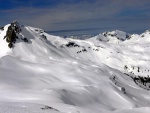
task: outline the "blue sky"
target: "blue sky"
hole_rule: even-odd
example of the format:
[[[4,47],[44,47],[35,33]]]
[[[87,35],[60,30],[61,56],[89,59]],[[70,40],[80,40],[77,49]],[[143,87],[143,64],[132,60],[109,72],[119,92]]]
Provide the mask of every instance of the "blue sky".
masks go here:
[[[150,29],[150,0],[0,0],[0,26],[2,26],[9,23],[14,20],[18,20],[18,22],[25,25],[29,25],[35,27],[41,28],[51,33],[52,34],[60,35],[83,34],[98,34],[105,31],[118,30],[122,30],[131,33],[141,33],[148,29]]]

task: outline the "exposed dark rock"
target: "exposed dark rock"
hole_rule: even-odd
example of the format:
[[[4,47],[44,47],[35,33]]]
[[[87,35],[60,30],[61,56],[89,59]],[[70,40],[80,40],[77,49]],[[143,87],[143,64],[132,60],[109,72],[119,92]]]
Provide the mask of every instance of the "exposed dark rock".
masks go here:
[[[27,38],[21,38],[23,41],[28,43],[29,42]]]
[[[6,31],[6,36],[4,36],[4,40],[6,37],[6,42],[8,42],[8,47],[11,48],[13,47],[15,42],[16,42],[16,39],[18,39],[17,35],[15,34],[21,32],[20,26],[19,25],[17,21],[13,21],[9,27],[8,28],[7,33]]]
[[[45,107],[40,109],[45,110],[53,110],[58,111],[58,110],[53,108],[49,106],[45,106]]]
[[[73,42],[69,42],[69,43],[65,45],[68,47],[81,47]]]

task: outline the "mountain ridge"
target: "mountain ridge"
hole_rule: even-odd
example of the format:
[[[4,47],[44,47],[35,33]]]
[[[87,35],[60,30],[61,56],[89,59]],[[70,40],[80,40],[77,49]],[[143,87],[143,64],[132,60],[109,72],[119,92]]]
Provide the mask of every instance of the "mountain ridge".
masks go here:
[[[125,112],[140,113],[149,113],[150,106],[149,108],[150,101],[149,97],[150,83],[150,68],[149,70],[150,60],[149,56],[150,54],[149,47],[150,41],[150,35],[148,31],[140,35],[133,35],[127,36],[126,32],[118,31],[107,32],[89,39],[84,40],[68,38],[62,38],[58,36],[49,35],[41,29],[28,26],[19,25],[21,30],[19,33],[15,32],[17,37],[15,42],[12,42],[13,46],[11,49],[8,45],[11,41],[7,42],[5,38],[8,27],[12,24],[8,24],[0,32],[0,101],[5,102],[0,105],[0,110],[4,113],[3,108],[8,108],[12,102],[13,104],[10,108],[12,113],[16,113],[14,109],[17,108],[18,112],[28,113],[29,111],[34,113],[39,109],[39,113],[52,112],[61,112],[66,113],[70,112],[75,113],[121,113]],[[104,35],[110,40],[104,40]],[[20,102],[22,106],[18,106],[17,102]],[[119,36],[124,36],[120,38],[116,38]],[[23,40],[26,38],[27,41]]]

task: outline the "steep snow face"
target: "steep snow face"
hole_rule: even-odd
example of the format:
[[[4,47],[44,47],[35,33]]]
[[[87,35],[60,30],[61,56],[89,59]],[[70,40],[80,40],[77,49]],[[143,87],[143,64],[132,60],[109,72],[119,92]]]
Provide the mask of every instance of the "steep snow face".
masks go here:
[[[4,30],[0,30],[0,57],[7,55],[9,51],[10,52],[11,51],[8,46],[8,45],[4,39],[4,37],[6,34],[6,32],[8,28],[9,25],[10,27],[10,23],[8,26],[7,24],[4,28]]]
[[[16,34],[18,38],[15,43],[13,48],[9,48],[6,39],[2,39],[6,34],[9,24],[0,31],[0,103],[0,112],[3,113],[49,113],[47,112],[56,113],[97,113],[138,113],[149,113],[150,109],[149,82],[143,82],[142,79],[136,78],[138,75],[148,77],[150,71],[149,67],[150,63],[149,55],[150,55],[148,38],[150,36],[148,32],[144,32],[144,37],[141,35],[131,35],[129,40],[124,40],[127,38],[126,33],[119,31],[108,32],[106,37],[104,34],[85,40],[81,40],[68,38],[65,39],[60,37],[49,35],[40,29],[27,26],[20,26],[21,32]],[[24,42],[25,37],[28,41]],[[115,42],[119,41],[119,43]]]
[[[50,43],[49,39],[46,38],[46,33],[44,36],[44,32],[39,29],[33,29],[32,27],[24,26],[26,27],[22,27],[22,33],[19,34],[20,37],[24,37],[28,39],[29,41],[28,43],[20,42],[19,41],[16,45],[15,43],[15,48],[13,49],[11,54],[14,56],[16,56],[22,59],[27,60],[31,60],[36,62],[37,60],[37,62],[41,60],[43,61],[46,60],[46,61],[51,58],[56,59],[60,58],[59,57],[63,58],[64,56],[64,54],[56,47],[54,43],[57,41],[55,41],[57,38],[59,43],[59,38],[57,37],[51,37],[51,41],[52,40]]]
[[[18,37],[13,49],[9,49],[7,42],[6,44],[6,39],[4,39],[2,38],[6,35],[6,31],[9,25],[8,24],[5,28],[5,30],[1,32],[1,45],[2,52],[0,57],[2,57],[6,55],[6,52],[7,54],[12,56],[17,57],[23,60],[31,60],[36,62],[37,59],[39,61],[40,59],[44,61],[45,60],[47,60],[51,58],[56,59],[60,58],[59,57],[63,58],[65,56],[66,58],[66,55],[61,52],[57,47],[56,44],[59,45],[60,42],[68,43],[63,39],[55,36],[51,36],[45,37],[49,34],[44,33],[44,31],[40,29],[35,28],[27,26],[21,26],[22,33],[21,31],[17,36]],[[25,38],[29,41],[25,43],[22,39],[24,39]]]

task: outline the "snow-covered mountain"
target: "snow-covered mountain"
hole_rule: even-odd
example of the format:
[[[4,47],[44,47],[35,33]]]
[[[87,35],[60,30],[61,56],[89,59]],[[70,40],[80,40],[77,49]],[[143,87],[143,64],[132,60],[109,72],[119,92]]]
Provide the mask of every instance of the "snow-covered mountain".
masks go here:
[[[97,43],[98,41],[102,41],[110,43],[119,43],[128,39],[129,39],[130,35],[130,34],[127,33],[122,31],[116,30],[114,31],[109,32],[105,32],[101,34],[100,34],[89,39],[86,40],[88,40],[93,42],[93,41]]]
[[[84,40],[65,38],[50,35],[46,33],[41,29],[28,26],[20,25],[16,22],[7,25],[0,29],[0,113],[132,113],[150,113],[150,97],[149,93],[150,85],[150,67],[149,69],[150,61],[150,30],[140,35],[130,35],[124,32],[118,30],[110,32],[106,32],[97,36]]]

